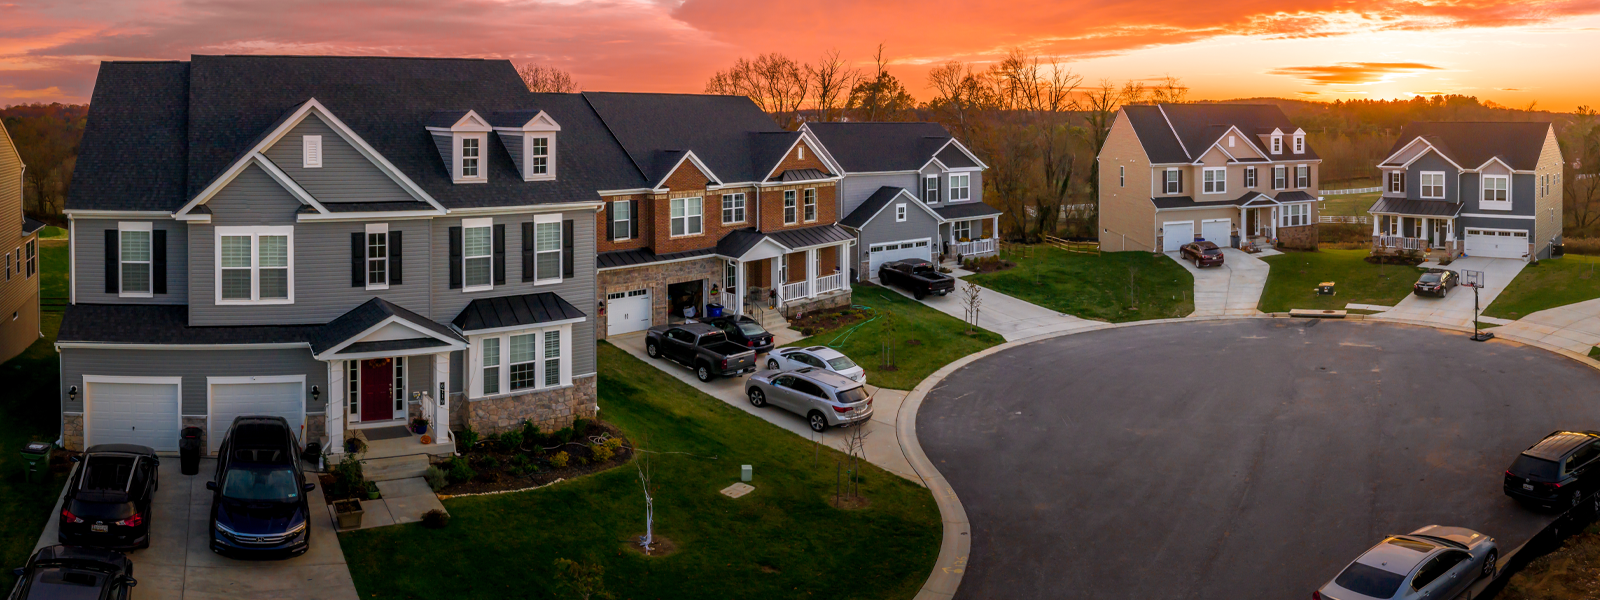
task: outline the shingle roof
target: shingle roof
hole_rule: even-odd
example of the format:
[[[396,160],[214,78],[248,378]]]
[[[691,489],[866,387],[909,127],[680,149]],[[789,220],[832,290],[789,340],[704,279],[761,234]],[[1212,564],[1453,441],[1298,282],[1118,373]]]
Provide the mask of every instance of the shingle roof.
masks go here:
[[[662,160],[662,156],[675,152],[691,151],[725,183],[761,181],[789,146],[784,137],[797,134],[785,131],[746,97],[678,94],[585,92],[584,97],[652,185],[664,178],[677,160]],[[774,157],[771,149],[782,145]]]
[[[982,202],[963,202],[933,209],[942,218],[946,220],[968,219],[984,217],[1002,214],[1002,211]]]
[[[1288,202],[1299,202],[1316,200],[1317,198],[1302,190],[1286,190],[1278,193],[1275,198],[1279,202],[1287,203]]]
[[[552,291],[532,294],[476,299],[467,305],[451,322],[465,332],[488,329],[529,325],[572,319],[579,319],[587,317],[583,312]]]
[[[805,125],[823,144],[831,155],[847,172],[856,173],[917,170],[926,164],[952,136],[941,124],[929,122],[816,122]]]
[[[722,256],[736,258],[740,257],[768,236],[759,232],[754,227],[738,229],[728,233],[721,238],[715,248],[715,254]]]
[[[1498,158],[1517,170],[1536,170],[1551,124],[1547,122],[1413,122],[1406,125],[1389,153],[1390,157],[1421,136],[1447,157],[1465,169],[1475,169],[1494,158]]]
[[[1258,136],[1268,134],[1277,129],[1287,136],[1299,128],[1275,105],[1221,104],[1164,104],[1126,106],[1122,110],[1132,126],[1144,150],[1152,163],[1187,163],[1196,160],[1224,135],[1232,127],[1237,127],[1243,134],[1244,140],[1262,154],[1278,160],[1315,160],[1319,158],[1308,143],[1304,153],[1296,154],[1287,138],[1282,154],[1271,155]]]
[[[843,242],[853,240],[853,236],[835,224],[829,224],[801,229],[794,229],[777,231],[767,234],[770,238],[789,249],[794,250]]]
[[[1458,203],[1434,200],[1415,200],[1409,199],[1380,197],[1366,212],[1374,214],[1382,213],[1427,216],[1455,216],[1460,212],[1462,205]]]
[[[24,236],[33,234],[47,225],[24,215],[23,222],[22,232]]]
[[[430,211],[435,209],[427,203],[402,201],[400,202],[329,202],[322,205],[330,212],[392,212],[415,211]],[[304,204],[298,212],[317,213],[316,209]]]
[[[180,62],[104,62],[100,66],[83,135],[66,208],[112,210],[170,210],[181,204],[187,190],[187,125],[190,63]]]
[[[391,317],[397,317],[413,325],[433,332],[449,339],[465,342],[464,338],[449,328],[439,324],[405,308],[380,298],[373,298],[336,318],[321,328],[311,342],[313,352],[319,354],[349,339],[362,333]]]
[[[323,326],[313,325],[219,327],[192,327],[188,325],[186,305],[107,305],[79,303],[67,306],[57,338],[61,342],[80,342],[134,344],[162,344],[175,345],[302,343],[309,341]]]
[[[844,226],[858,229],[866,225],[869,221],[902,192],[907,192],[904,188],[892,186],[882,186],[870,196],[859,206],[843,219],[839,220],[839,224]]]
[[[691,258],[710,255],[715,251],[711,248],[706,248],[674,253],[656,254],[646,249],[618,250],[598,253],[596,263],[598,269],[616,268]]]
[[[935,155],[945,166],[953,169],[978,167],[978,165],[959,148],[954,145],[949,145]]]

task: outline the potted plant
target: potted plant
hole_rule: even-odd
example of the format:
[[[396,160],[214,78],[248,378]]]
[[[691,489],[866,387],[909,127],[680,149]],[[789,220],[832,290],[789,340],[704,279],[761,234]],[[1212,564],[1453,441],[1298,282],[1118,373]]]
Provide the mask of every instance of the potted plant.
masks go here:
[[[352,454],[357,454],[364,453],[367,448],[365,441],[359,438],[347,438],[345,442],[345,448],[347,453]]]
[[[421,435],[426,433],[430,423],[430,421],[424,417],[420,417],[413,418],[411,422],[411,430],[413,434]]]
[[[345,499],[333,502],[338,528],[342,530],[348,530],[360,528],[364,511],[358,499]]]

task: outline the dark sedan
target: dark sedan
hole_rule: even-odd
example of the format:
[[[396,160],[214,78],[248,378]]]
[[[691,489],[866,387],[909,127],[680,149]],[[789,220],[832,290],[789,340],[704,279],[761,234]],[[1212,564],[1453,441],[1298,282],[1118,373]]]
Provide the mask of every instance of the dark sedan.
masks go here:
[[[1556,431],[1521,453],[1506,471],[1503,480],[1503,490],[1505,494],[1521,502],[1546,508],[1565,509],[1577,506],[1600,485],[1600,463],[1595,462],[1600,456],[1600,431]]]
[[[304,554],[309,548],[310,511],[306,497],[315,484],[307,483],[298,463],[299,447],[286,420],[280,417],[243,416],[235,419],[222,443],[217,463],[216,480],[205,484],[213,493],[210,528],[212,550],[224,555],[253,558],[285,558]]]
[[[1180,256],[1193,262],[1197,268],[1209,266],[1222,266],[1224,262],[1224,255],[1222,251],[1215,243],[1208,241],[1200,241],[1187,244],[1180,247]]]
[[[1414,285],[1414,293],[1418,295],[1431,295],[1441,297],[1445,297],[1450,289],[1458,285],[1458,276],[1454,271],[1437,268],[1428,268]]]
[[[758,354],[770,352],[774,347],[774,336],[768,332],[757,322],[747,316],[724,316],[705,320],[705,322],[723,331],[726,335],[729,341],[745,346]]]
[[[69,484],[58,519],[59,530],[58,541],[63,544],[119,549],[147,548],[150,543],[150,521],[153,496],[158,486],[158,460],[154,450],[145,446],[129,444],[103,444],[91,447],[83,456],[74,458],[78,463]]]
[[[15,600],[127,600],[136,582],[133,576],[133,563],[119,551],[105,549],[57,545],[42,548],[30,558],[26,566],[12,571],[18,580],[9,598]]]

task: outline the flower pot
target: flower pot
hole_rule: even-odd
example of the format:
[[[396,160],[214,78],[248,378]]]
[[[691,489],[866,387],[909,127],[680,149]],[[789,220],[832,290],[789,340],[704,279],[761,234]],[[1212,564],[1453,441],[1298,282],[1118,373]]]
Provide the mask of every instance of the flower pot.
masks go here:
[[[364,512],[359,501],[352,499],[335,501],[333,505],[338,528],[342,530],[358,529],[361,525]]]
[[[426,433],[428,425],[426,422],[415,422],[411,424],[411,429],[412,433],[420,435]]]

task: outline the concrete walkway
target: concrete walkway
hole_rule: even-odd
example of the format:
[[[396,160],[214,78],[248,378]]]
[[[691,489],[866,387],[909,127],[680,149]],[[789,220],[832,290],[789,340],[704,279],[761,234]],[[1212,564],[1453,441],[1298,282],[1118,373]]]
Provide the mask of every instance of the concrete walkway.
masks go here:
[[[1471,327],[1473,318],[1473,291],[1469,288],[1458,286],[1450,291],[1445,298],[1425,297],[1409,294],[1393,308],[1378,315],[1372,315],[1373,318],[1429,323],[1458,327]],[[1478,293],[1480,309],[1488,307],[1526,265],[1524,261],[1517,259],[1468,257],[1456,260],[1444,268],[1460,273],[1466,270],[1484,271],[1485,285]],[[1423,267],[1440,267],[1436,262],[1426,262]]]
[[[1091,326],[1097,323],[1033,304],[979,285],[980,290],[980,302],[977,327],[1002,335],[1006,342],[1051,333],[1072,331]],[[963,281],[957,283],[957,291],[947,296],[929,296],[921,300],[923,304],[961,320],[966,321],[964,301],[961,297],[962,289],[970,283]],[[953,276],[962,277],[973,274],[963,269],[954,269]],[[914,296],[898,288],[887,286],[890,290],[909,298]],[[859,288],[856,293],[864,293],[869,288]]]
[[[1528,339],[1585,355],[1594,347],[1600,344],[1600,298],[1535,312],[1515,321],[1493,330],[1498,335],[1505,335]]]
[[[1194,279],[1194,298],[1195,310],[1190,317],[1220,316],[1248,316],[1260,314],[1257,307],[1266,282],[1270,267],[1258,257],[1279,254],[1275,250],[1254,255],[1232,248],[1223,248],[1224,264],[1220,267],[1196,268],[1191,261],[1181,258],[1178,252],[1165,253],[1191,273]]]

